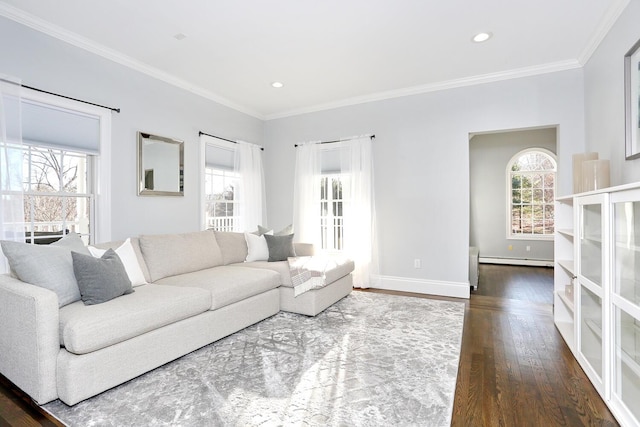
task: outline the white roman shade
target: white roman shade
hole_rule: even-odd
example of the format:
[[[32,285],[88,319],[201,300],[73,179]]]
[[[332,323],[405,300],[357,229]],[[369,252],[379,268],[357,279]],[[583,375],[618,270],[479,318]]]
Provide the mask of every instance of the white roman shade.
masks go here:
[[[216,138],[205,136],[201,137],[206,141],[205,150],[205,166],[208,168],[227,170],[234,171],[234,159],[236,144]]]
[[[320,157],[321,173],[326,174],[340,173],[341,169],[341,159],[340,148],[331,146],[330,147],[320,146],[319,153]]]
[[[29,101],[23,100],[22,105],[22,137],[24,143],[92,154],[99,154],[100,144],[100,119],[95,116]]]

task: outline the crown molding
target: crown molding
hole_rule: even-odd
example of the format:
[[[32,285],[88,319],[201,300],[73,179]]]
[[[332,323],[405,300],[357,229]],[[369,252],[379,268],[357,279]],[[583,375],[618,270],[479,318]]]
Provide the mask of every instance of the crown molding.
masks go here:
[[[310,113],[365,103],[378,101],[445,90],[501,81],[575,69],[583,66],[576,60],[568,60],[517,69],[468,77],[389,91],[380,92],[368,95],[350,98],[334,102],[291,110],[285,112],[266,115],[264,120],[272,120]]]
[[[616,0],[609,8],[598,26],[578,58],[579,63],[583,66],[587,63],[605,37],[626,8],[630,2],[630,0]]]
[[[38,31],[127,67],[195,94],[242,113],[252,116],[261,120],[266,119],[263,115],[229,100],[212,92],[192,84],[184,80],[107,47],[23,11],[0,1],[0,15]]]

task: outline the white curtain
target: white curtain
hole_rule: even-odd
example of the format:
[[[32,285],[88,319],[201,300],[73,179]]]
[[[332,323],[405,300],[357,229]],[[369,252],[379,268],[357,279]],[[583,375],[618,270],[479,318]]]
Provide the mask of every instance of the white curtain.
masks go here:
[[[0,240],[24,241],[25,234],[24,229],[24,207],[22,159],[23,155],[22,146],[21,99],[20,95],[21,87],[19,80],[0,75]],[[0,273],[8,272],[8,266],[5,257],[0,256]]]
[[[344,240],[342,253],[355,261],[354,287],[365,288],[375,286],[379,279],[378,256],[373,176],[372,144],[369,135],[328,145],[313,143],[300,144],[297,149],[294,188],[294,222],[296,233],[296,240],[311,243],[317,247],[321,246],[320,225],[320,186],[323,167],[335,173],[332,155],[322,156],[328,149],[339,154],[339,172],[342,176],[343,192],[343,220]],[[323,158],[333,164],[323,164]]]
[[[375,287],[379,276],[378,255],[374,190],[374,180],[372,150],[372,142],[369,135],[340,142],[340,157],[341,173],[348,176],[343,182],[343,193],[344,203],[343,212],[344,234],[344,244],[343,251],[349,258],[353,259],[355,264],[354,279],[354,287],[362,288]]]
[[[264,174],[261,147],[254,144],[238,141],[235,151],[234,160],[234,171],[240,174],[240,178],[239,187],[237,191],[238,213],[242,220],[240,224],[234,224],[235,231],[248,231],[255,230],[259,224],[266,224],[266,205],[264,181]]]
[[[296,150],[296,158],[294,184],[294,228],[296,236],[294,240],[314,244],[318,249],[321,245],[320,224],[320,179],[321,175],[320,154],[320,145],[313,143],[299,144]]]

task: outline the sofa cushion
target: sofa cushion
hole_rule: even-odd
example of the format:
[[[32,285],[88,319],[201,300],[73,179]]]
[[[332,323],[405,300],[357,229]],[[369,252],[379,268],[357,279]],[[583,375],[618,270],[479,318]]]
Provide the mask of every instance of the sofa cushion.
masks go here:
[[[280,277],[276,272],[271,270],[229,266],[221,266],[215,268],[198,271],[165,278],[157,281],[157,285],[170,285],[178,287],[194,287],[205,289],[210,292],[211,298],[210,310],[214,310],[278,287],[280,283]]]
[[[355,265],[353,260],[349,259],[332,258],[319,261],[317,264],[312,261],[310,270],[324,272],[325,281],[326,285],[332,283],[349,274],[354,271]],[[312,260],[317,257],[311,257]]]
[[[248,251],[247,243],[244,234],[239,232],[226,232],[214,231],[216,239],[222,253],[224,266],[233,263],[241,263],[246,259]]]
[[[354,269],[354,262],[346,258],[321,256],[315,256],[311,257],[298,257],[298,264],[311,271],[313,275],[318,275],[323,276],[325,284],[330,284],[351,273]],[[275,262],[257,261],[256,262],[232,264],[231,267],[247,267],[263,269],[269,269],[279,273],[282,286],[289,287],[293,287],[290,272],[290,266],[288,261]]]
[[[211,294],[201,289],[181,287],[163,286],[150,284],[137,287],[135,292],[97,305],[84,305],[81,301],[65,306],[60,310],[59,323],[61,344],[70,352],[77,354],[84,354],[110,346],[161,327],[198,314],[207,311],[211,304]]]
[[[72,302],[80,300],[80,294],[74,273],[71,255],[72,250],[89,256],[89,252],[78,234],[72,233],[49,245],[37,245],[3,240],[0,244],[12,271],[21,281],[51,290],[58,296],[58,305],[62,307]]]
[[[216,240],[215,234],[209,231],[180,234],[152,235],[140,236],[139,241],[141,250],[150,273],[151,282],[155,282],[162,278],[196,271],[222,265],[223,261],[221,252]]]
[[[80,254],[75,252],[71,252],[74,270],[81,296],[82,301],[87,305],[100,304],[125,294],[129,294],[133,292],[132,285],[124,265],[116,252],[112,249],[109,249],[99,258],[89,255]]]
[[[233,264],[230,266],[237,267],[245,267],[263,269],[274,271],[278,273],[280,277],[280,284],[286,286],[293,287],[292,282],[290,274],[290,269],[288,261],[273,262],[263,261],[255,261],[253,262],[248,262]]]

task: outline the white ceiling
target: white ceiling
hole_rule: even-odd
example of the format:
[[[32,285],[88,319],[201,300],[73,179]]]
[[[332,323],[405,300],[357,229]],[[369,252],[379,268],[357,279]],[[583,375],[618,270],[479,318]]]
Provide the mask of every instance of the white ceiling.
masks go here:
[[[259,118],[268,119],[343,105],[484,82],[574,68],[582,66],[630,0],[311,0],[55,0],[0,0],[0,14],[84,48]],[[477,44],[470,40],[479,31],[490,31],[495,35],[488,42]],[[274,81],[284,82],[284,89],[273,89],[270,84]],[[174,36],[180,32],[188,36],[179,42]]]

